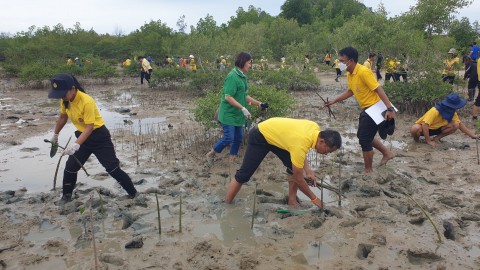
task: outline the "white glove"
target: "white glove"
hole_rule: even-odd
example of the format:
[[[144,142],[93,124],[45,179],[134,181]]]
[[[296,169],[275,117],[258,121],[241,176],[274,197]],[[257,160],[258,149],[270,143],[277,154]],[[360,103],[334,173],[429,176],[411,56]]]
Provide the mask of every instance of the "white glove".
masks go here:
[[[251,115],[249,111],[244,107],[242,107],[241,111],[242,111],[244,115],[248,118],[251,118]]]
[[[58,142],[59,134],[54,134],[51,139],[52,140],[50,140],[52,144],[58,144]]]
[[[69,145],[63,150],[62,155],[72,155],[77,151],[79,150],[80,146],[79,144],[75,143],[70,145]]]

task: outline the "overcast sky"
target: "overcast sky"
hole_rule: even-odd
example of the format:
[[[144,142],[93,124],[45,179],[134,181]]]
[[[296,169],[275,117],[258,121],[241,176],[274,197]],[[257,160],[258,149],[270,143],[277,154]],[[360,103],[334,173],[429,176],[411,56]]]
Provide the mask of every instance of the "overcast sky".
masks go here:
[[[20,31],[26,31],[32,25],[39,27],[47,26],[51,27],[60,23],[66,28],[72,27],[76,22],[80,22],[82,28],[88,30],[92,28],[98,33],[117,34],[120,30],[124,35],[129,33],[152,20],[160,20],[174,30],[178,30],[176,23],[181,16],[185,14],[185,19],[188,26],[196,24],[200,18],[204,18],[209,13],[219,25],[228,22],[231,16],[235,16],[237,8],[241,6],[247,11],[249,4],[259,8],[273,16],[277,16],[280,12],[280,7],[286,1],[282,0],[195,0],[74,0],[0,0],[2,8],[0,15],[0,32],[14,34]],[[416,3],[416,0],[382,0],[390,16],[400,15]],[[459,17],[468,17],[471,22],[479,20],[480,0],[475,0],[471,6],[460,11]],[[381,0],[359,0],[367,6],[376,9]]]

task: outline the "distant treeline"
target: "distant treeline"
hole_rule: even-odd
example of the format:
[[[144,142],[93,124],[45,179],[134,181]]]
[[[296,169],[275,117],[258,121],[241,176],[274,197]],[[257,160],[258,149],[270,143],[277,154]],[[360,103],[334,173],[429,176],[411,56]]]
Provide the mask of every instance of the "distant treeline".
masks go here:
[[[159,20],[149,22],[129,34],[118,33],[117,35],[99,34],[92,30],[83,30],[79,22],[69,29],[61,25],[39,27],[33,26],[27,30],[11,35],[0,35],[0,63],[2,76],[21,76],[23,70],[31,66],[57,67],[64,65],[67,57],[84,59],[89,58],[100,59],[107,64],[119,64],[127,57],[131,58],[139,55],[152,56],[154,60],[161,61],[166,55],[181,56],[195,55],[203,62],[213,61],[221,55],[232,57],[241,50],[249,52],[257,59],[263,56],[272,61],[278,61],[283,55],[290,64],[301,63],[306,54],[314,61],[321,62],[327,50],[335,57],[336,52],[344,46],[351,45],[358,49],[363,61],[369,52],[381,52],[386,55],[420,60],[428,56],[431,61],[437,61],[450,48],[456,48],[461,53],[477,38],[479,31],[478,21],[471,23],[466,17],[459,20],[452,17],[457,10],[470,4],[470,0],[421,0],[408,12],[393,18],[389,18],[383,5],[372,11],[356,0],[287,0],[281,7],[281,13],[277,16],[272,16],[258,8],[251,6],[246,10],[239,8],[226,24],[218,25],[212,16],[208,15],[202,19],[186,33],[185,17],[181,16],[177,22],[178,30],[174,30]],[[414,67],[417,62],[411,61]]]

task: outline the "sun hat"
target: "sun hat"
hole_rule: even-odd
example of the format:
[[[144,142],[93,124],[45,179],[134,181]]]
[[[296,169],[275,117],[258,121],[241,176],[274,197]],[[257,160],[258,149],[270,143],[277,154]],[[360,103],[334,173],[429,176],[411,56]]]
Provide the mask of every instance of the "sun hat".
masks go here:
[[[194,56],[193,55],[189,55],[189,58],[194,58]]]
[[[446,99],[442,101],[441,102],[442,105],[455,109],[459,109],[465,106],[467,102],[466,100],[461,98],[458,94],[454,93],[452,94],[447,95]]]
[[[448,54],[455,54],[456,53],[456,49],[455,48],[451,48],[448,52]]]
[[[75,84],[74,80],[72,76],[68,74],[61,73],[56,75],[50,80],[52,88],[48,95],[48,98],[52,98],[57,99],[63,98],[67,93]]]

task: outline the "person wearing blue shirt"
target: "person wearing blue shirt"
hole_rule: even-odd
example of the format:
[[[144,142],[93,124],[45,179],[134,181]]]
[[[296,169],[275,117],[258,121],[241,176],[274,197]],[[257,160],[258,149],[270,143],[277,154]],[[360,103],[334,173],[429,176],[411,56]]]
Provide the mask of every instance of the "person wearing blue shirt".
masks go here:
[[[479,48],[476,42],[474,42],[471,50],[469,56],[474,62],[477,62],[478,57],[479,53]]]

